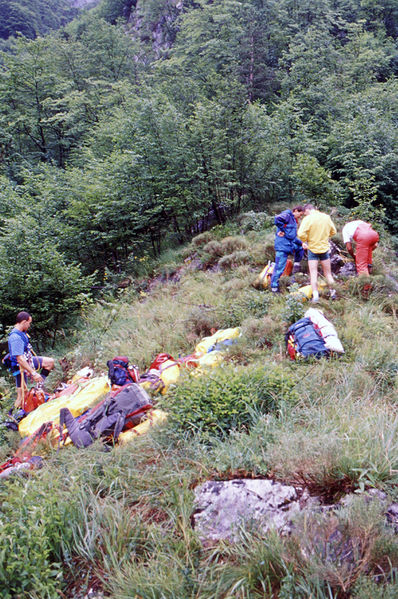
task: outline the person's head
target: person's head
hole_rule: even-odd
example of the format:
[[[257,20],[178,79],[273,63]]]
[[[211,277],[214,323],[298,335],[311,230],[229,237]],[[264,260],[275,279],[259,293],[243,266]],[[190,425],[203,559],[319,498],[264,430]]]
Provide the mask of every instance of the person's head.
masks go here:
[[[20,326],[17,327],[22,331],[24,331],[28,330],[32,321],[32,317],[29,313],[25,311],[22,311],[17,314],[16,320],[16,324]]]
[[[304,208],[302,205],[298,205],[294,207],[293,206],[292,211],[294,216],[296,220],[297,221],[301,219],[304,215]]]
[[[316,207],[312,204],[309,203],[304,205],[304,214],[306,215],[310,214],[313,210],[316,210]]]

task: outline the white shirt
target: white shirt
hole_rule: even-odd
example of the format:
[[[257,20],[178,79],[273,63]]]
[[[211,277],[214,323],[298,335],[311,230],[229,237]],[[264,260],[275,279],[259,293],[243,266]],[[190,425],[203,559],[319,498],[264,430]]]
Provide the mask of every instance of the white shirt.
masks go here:
[[[352,221],[348,223],[344,226],[342,230],[343,242],[346,243],[351,242],[358,226],[362,224],[366,224],[364,221],[360,220],[355,220],[357,221]]]

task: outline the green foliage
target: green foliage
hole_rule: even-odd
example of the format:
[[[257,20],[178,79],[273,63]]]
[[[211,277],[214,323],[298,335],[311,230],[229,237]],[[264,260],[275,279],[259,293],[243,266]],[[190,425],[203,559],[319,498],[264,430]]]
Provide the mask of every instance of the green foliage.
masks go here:
[[[0,250],[0,320],[3,326],[13,324],[17,312],[24,309],[34,315],[35,325],[40,332],[56,329],[66,322],[67,318],[72,317],[80,312],[81,308],[89,303],[92,277],[83,277],[79,266],[66,261],[65,256],[58,250],[56,240],[46,233],[45,228],[40,226],[40,220],[36,220],[32,215],[26,214],[22,217],[7,221],[7,231],[3,234]]]
[[[10,599],[20,594],[36,593],[41,596],[55,599],[58,595],[58,590],[63,581],[62,560],[62,546],[70,537],[70,525],[75,515],[76,505],[75,500],[60,501],[54,493],[39,481],[33,481],[26,489],[23,481],[16,481],[1,487],[1,521],[0,534],[2,550],[0,556],[0,577],[1,585],[0,596],[5,599]]]
[[[268,313],[270,302],[270,298],[269,294],[250,289],[246,289],[245,291],[240,293],[238,297],[227,297],[225,301],[221,302],[216,311],[218,322],[222,323],[222,328],[239,326],[247,317],[262,318]]]
[[[183,384],[179,385],[167,400],[167,406],[171,413],[172,426],[179,431],[196,432],[224,437],[228,435],[232,429],[246,427],[250,427],[261,414],[277,411],[285,404],[290,404],[297,400],[295,389],[295,384],[286,372],[277,368],[269,370],[262,367],[250,367],[243,369],[227,367],[205,376],[191,377]]]
[[[299,285],[295,283],[289,287],[289,292],[287,296],[285,301],[285,305],[284,309],[281,314],[282,319],[288,324],[292,324],[304,316],[306,309],[305,305],[306,299],[299,291]]]
[[[4,39],[21,34],[29,38],[34,38],[40,35],[44,35],[52,30],[57,29],[62,26],[76,16],[77,10],[71,7],[71,3],[66,0],[45,0],[44,2],[39,0],[0,0],[0,13],[2,16],[0,27],[0,38]]]
[[[378,187],[375,183],[375,177],[373,176],[366,177],[363,175],[357,178],[350,189],[353,195],[353,200],[357,203],[355,207],[351,209],[351,217],[377,224],[383,224],[386,217],[386,209],[376,204]]]
[[[264,229],[269,228],[273,225],[273,219],[267,213],[263,212],[259,212],[249,211],[249,212],[240,214],[238,219],[239,225],[240,223],[242,233],[246,233],[249,231],[260,231]]]

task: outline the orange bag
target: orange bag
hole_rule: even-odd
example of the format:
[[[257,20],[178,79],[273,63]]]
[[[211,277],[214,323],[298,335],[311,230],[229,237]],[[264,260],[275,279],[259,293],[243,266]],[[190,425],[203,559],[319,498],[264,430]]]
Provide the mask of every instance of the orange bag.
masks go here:
[[[288,258],[283,272],[281,276],[289,276],[292,274],[293,268],[293,263],[291,259],[289,258]]]
[[[22,407],[25,412],[29,413],[36,409],[37,407],[45,402],[45,395],[43,390],[33,387],[28,392],[25,396],[23,402]]]

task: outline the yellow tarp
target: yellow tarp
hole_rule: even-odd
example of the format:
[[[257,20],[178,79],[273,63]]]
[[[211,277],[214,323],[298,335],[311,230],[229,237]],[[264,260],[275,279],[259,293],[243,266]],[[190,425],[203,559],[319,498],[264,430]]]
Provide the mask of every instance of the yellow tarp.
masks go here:
[[[215,333],[211,336],[203,338],[197,345],[194,352],[199,353],[206,354],[212,346],[216,344],[224,341],[230,339],[234,339],[240,336],[240,327],[235,327],[237,328],[221,329]]]
[[[198,361],[198,367],[196,371],[192,371],[197,373],[197,370],[202,368],[204,367],[207,368],[211,367],[212,368],[219,366],[224,359],[224,353],[216,350],[202,356]]]
[[[28,436],[32,434],[44,423],[48,422],[59,423],[59,415],[61,408],[67,407],[75,418],[98,403],[100,398],[110,391],[109,381],[107,376],[102,376],[90,380],[82,384],[72,395],[62,396],[41,405],[22,420],[19,425],[19,432],[22,437]]]
[[[166,421],[167,417],[167,413],[159,409],[155,409],[148,413],[148,418],[143,422],[138,425],[132,429],[121,433],[119,436],[118,442],[121,444],[129,443],[137,437],[147,433],[149,429]]]
[[[303,297],[304,302],[307,299],[311,299],[312,297],[312,289],[311,285],[307,285],[300,288],[296,291],[292,292],[292,295],[297,295],[301,294]],[[326,283],[322,281],[318,281],[318,289],[322,290],[326,287]]]

